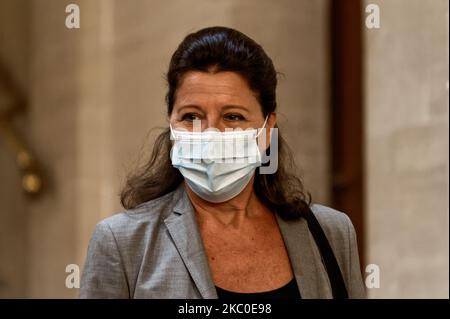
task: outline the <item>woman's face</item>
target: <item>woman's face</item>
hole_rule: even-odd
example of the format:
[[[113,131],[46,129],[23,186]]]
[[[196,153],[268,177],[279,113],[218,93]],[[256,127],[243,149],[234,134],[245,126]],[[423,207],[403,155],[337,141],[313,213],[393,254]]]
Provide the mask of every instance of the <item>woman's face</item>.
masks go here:
[[[196,119],[200,121],[202,130],[213,128],[223,131],[227,128],[240,128],[244,130],[248,128],[261,128],[264,122],[264,118],[261,107],[257,99],[245,80],[238,73],[225,71],[221,72],[213,73],[194,71],[189,71],[183,77],[177,90],[173,110],[169,120],[173,128],[180,129],[193,130],[193,124]],[[275,115],[274,113],[269,117],[266,127],[272,127],[275,123]]]

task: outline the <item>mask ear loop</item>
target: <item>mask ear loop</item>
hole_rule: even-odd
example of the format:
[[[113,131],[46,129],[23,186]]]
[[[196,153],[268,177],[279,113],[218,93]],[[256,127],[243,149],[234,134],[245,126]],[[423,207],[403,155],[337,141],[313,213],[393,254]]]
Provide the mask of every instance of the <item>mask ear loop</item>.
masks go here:
[[[258,133],[257,133],[256,137],[258,137],[264,128],[265,128],[269,115],[267,115],[263,124],[262,128],[260,128]]]
[[[176,137],[175,134],[171,125],[171,123],[169,123],[169,127],[170,129],[171,135],[175,141]]]

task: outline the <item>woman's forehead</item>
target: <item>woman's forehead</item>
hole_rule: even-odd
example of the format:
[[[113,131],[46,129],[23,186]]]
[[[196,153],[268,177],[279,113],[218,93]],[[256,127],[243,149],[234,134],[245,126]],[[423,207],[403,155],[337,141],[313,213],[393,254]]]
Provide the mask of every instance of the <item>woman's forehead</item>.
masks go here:
[[[250,102],[257,102],[253,92],[249,87],[244,78],[237,73],[228,71],[213,73],[192,71],[185,74],[177,90],[177,99],[179,99],[178,103],[192,103],[196,102],[189,100],[204,99],[219,99],[229,103],[238,103],[239,101],[243,101],[247,104]]]

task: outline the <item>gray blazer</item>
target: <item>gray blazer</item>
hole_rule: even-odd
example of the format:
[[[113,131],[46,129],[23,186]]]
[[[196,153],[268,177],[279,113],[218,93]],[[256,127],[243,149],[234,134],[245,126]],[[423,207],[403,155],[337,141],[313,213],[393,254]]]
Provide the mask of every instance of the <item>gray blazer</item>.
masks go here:
[[[182,185],[175,191],[140,205],[136,208],[105,219],[97,225],[90,242],[81,281],[80,298],[218,298],[196,221],[193,207]],[[332,298],[331,286],[318,249],[304,219],[296,221],[285,221],[277,216],[279,225],[302,298]],[[312,205],[311,209],[320,223],[331,245],[341,270],[350,298],[365,298],[365,292],[360,271],[355,231],[351,222],[347,215],[321,205]]]

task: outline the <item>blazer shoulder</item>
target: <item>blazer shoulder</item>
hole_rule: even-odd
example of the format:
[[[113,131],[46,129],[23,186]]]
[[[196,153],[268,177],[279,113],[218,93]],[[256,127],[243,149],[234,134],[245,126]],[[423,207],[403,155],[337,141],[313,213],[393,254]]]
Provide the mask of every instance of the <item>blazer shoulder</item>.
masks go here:
[[[331,229],[343,231],[347,232],[352,223],[348,215],[343,212],[337,210],[323,205],[316,204],[311,205],[311,209],[315,216],[318,220],[322,227],[326,229]]]
[[[350,298],[365,298],[366,294],[361,274],[357,241],[355,229],[349,217],[344,213],[334,209],[321,205],[316,204],[311,206],[311,209],[321,225],[336,256],[346,283],[347,288]]]
[[[329,207],[318,204],[311,205],[311,209],[324,231],[327,236],[328,240],[337,244],[347,242],[350,238],[355,232],[354,227],[348,215],[342,212]]]
[[[172,211],[174,204],[174,192],[169,193],[157,198],[143,203],[131,209],[116,213],[102,220],[98,224],[98,226],[103,227],[107,226],[113,233],[122,232],[139,228],[143,225],[150,226],[152,225],[157,227],[161,221],[167,217]]]

